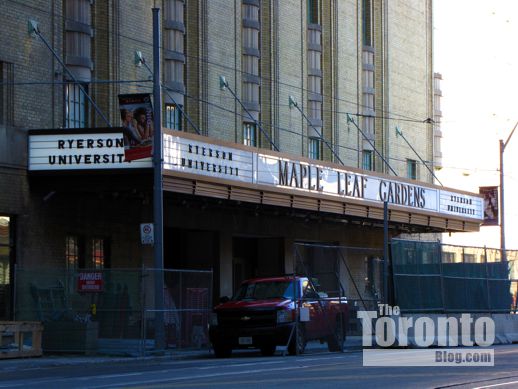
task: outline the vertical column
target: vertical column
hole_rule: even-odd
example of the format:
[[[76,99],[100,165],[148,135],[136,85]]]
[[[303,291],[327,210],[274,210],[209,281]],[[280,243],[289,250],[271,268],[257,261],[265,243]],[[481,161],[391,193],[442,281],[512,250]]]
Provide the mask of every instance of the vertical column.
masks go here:
[[[220,250],[219,254],[220,268],[220,275],[219,273],[220,281],[220,296],[230,296],[233,294],[232,275],[233,270],[232,265],[233,251],[232,238],[232,234],[226,231],[220,231]]]
[[[243,144],[251,146],[258,146],[258,130],[256,122],[259,121],[260,111],[260,59],[261,55],[260,48],[260,4],[259,0],[242,0],[242,69],[243,73],[242,80],[242,96],[243,104],[246,108],[243,112]],[[252,118],[246,111],[247,109]]]
[[[308,79],[307,108],[309,123],[307,132],[308,136],[308,158],[321,159],[322,157],[322,127],[323,126],[322,113],[323,98],[322,91],[322,36],[321,13],[321,7],[320,0],[308,0],[308,5],[307,14],[308,18],[307,23],[307,57]]]
[[[284,241],[284,254],[285,268],[285,272],[286,274],[290,274],[294,272],[295,270],[296,261],[295,254],[295,247],[294,240],[289,238],[285,238]]]
[[[83,88],[88,94],[87,83],[91,81],[91,75],[93,67],[91,48],[91,39],[93,34],[92,25],[91,4],[90,0],[67,0],[65,3],[65,26],[64,63],[73,75],[75,79],[83,84]],[[65,104],[64,121],[65,127],[74,128],[86,127],[89,125],[86,98],[79,85],[71,83],[65,85]],[[66,76],[65,81],[71,81],[70,77]]]
[[[362,104],[360,109],[363,115],[361,122],[361,126],[365,135],[368,139],[363,139],[362,144],[362,168],[366,170],[375,170],[373,159],[373,148],[371,144],[375,144],[375,62],[374,36],[373,25],[373,6],[371,0],[363,0],[362,5],[362,79]]]
[[[180,112],[176,105],[184,106],[185,83],[184,76],[184,66],[185,62],[184,43],[185,28],[184,19],[184,0],[164,0],[164,37],[163,42],[164,46],[163,50],[164,62],[164,83],[169,92],[164,94],[165,110],[165,116],[164,127],[178,130],[182,130],[182,124]]]

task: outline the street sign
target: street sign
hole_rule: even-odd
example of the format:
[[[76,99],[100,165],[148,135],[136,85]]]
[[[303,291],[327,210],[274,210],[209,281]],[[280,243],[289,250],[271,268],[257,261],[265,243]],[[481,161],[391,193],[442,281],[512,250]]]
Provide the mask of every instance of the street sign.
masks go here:
[[[145,245],[153,245],[154,243],[154,228],[153,223],[142,223],[140,225],[141,239],[141,243]]]

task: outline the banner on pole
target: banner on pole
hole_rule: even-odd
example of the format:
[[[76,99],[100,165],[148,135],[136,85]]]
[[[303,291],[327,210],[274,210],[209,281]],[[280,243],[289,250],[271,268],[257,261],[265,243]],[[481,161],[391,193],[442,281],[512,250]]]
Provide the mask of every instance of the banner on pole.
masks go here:
[[[482,225],[487,226],[494,226],[499,224],[499,215],[498,192],[498,186],[488,186],[484,187],[480,187],[478,192],[484,196],[484,220]]]
[[[151,94],[147,93],[141,94],[127,94],[119,95],[119,103],[123,130],[124,150],[124,155],[125,161],[129,161],[152,157],[153,121],[153,111],[151,101]]]

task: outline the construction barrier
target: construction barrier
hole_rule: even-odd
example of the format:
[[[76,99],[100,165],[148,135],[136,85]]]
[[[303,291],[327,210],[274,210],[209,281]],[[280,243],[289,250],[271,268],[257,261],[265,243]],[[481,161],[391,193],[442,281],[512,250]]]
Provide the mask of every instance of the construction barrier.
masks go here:
[[[43,325],[39,322],[28,322],[0,321],[0,359],[27,357],[42,356],[42,349],[41,345]]]

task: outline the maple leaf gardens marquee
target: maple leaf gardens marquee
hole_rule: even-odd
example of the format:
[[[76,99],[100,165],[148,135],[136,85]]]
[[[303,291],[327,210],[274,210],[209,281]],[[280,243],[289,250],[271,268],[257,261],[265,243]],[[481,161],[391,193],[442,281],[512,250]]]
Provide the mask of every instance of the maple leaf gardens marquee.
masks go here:
[[[164,190],[181,193],[330,213],[383,220],[383,202],[389,202],[389,221],[424,228],[421,230],[448,231],[477,231],[483,219],[483,198],[479,195],[372,172],[368,174],[361,170],[271,151],[267,151],[195,135],[164,130],[163,140],[164,174]],[[99,132],[92,130],[87,133],[42,132],[31,131],[29,139],[29,171],[137,168],[151,167],[151,160],[125,162],[123,158],[111,157],[123,154],[122,143],[117,141],[123,137],[115,128]]]

